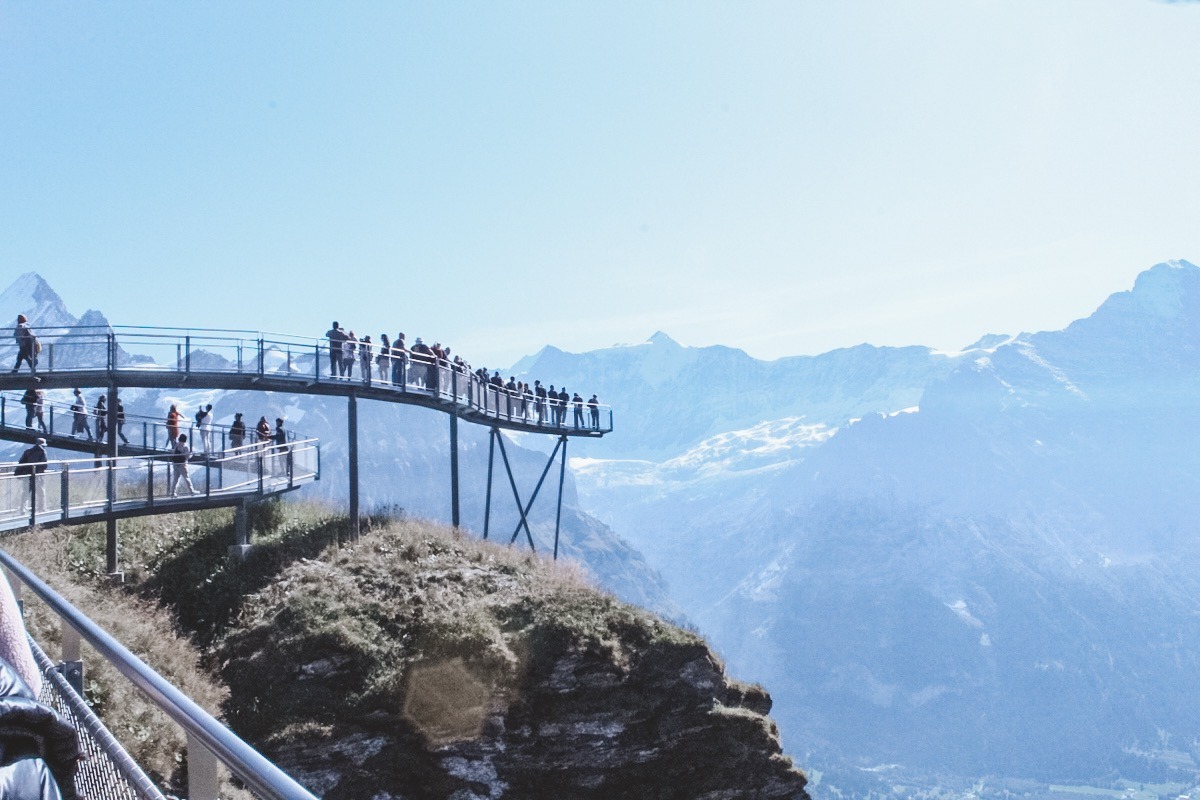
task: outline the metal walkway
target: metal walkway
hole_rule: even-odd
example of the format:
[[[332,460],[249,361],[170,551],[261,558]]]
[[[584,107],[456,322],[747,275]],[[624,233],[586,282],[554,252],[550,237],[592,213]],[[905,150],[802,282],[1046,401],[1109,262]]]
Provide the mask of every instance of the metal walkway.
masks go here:
[[[229,451],[187,468],[193,492],[185,494],[187,483],[176,478],[177,469],[168,456],[136,456],[48,461],[44,473],[34,476],[14,474],[15,464],[0,465],[0,531],[17,530],[37,525],[46,527],[235,505],[286,492],[320,479],[319,444],[314,438],[291,443],[284,451],[252,445]]]
[[[543,403],[518,395],[480,380],[477,376],[446,361],[436,362],[415,353],[390,365],[383,380],[375,364],[364,377],[358,362],[354,378],[329,375],[328,340],[244,331],[123,327],[105,328],[76,327],[59,332],[38,331],[45,345],[38,359],[37,388],[46,389],[112,385],[116,387],[251,390],[371,399],[433,408],[470,422],[516,431],[597,438],[612,431],[612,409],[603,405],[591,407]],[[0,374],[0,389],[25,389],[31,385],[29,371]]]
[[[125,327],[79,327],[37,331],[44,342],[36,376],[26,372],[0,373],[0,389],[61,389],[84,386],[108,387],[108,429],[115,430],[117,393],[119,388],[202,389],[246,390],[343,397],[347,400],[349,512],[353,536],[357,536],[359,521],[359,489],[357,403],[360,398],[425,407],[447,413],[450,423],[451,520],[459,528],[458,420],[489,426],[494,444],[501,430],[554,435],[565,470],[567,443],[570,437],[599,438],[612,431],[612,409],[586,400],[570,402],[516,393],[482,379],[463,366],[407,351],[380,364],[370,357],[356,360],[357,376],[336,374],[329,340],[243,331]],[[509,470],[510,483],[525,529],[528,512]],[[560,474],[554,550],[557,556],[563,481]],[[489,458],[487,515],[490,511],[493,459]],[[108,456],[117,456],[121,445],[108,442]],[[28,440],[29,433],[13,433]],[[16,350],[11,344],[0,352]]]

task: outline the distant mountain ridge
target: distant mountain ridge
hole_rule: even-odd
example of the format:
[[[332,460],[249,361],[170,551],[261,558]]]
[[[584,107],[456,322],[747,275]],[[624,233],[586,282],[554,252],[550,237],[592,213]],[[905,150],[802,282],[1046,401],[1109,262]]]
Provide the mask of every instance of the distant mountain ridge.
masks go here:
[[[1002,776],[1044,783],[1131,780],[1200,781],[1200,540],[1195,536],[1200,505],[1200,429],[1195,408],[1200,376],[1200,269],[1184,260],[1156,265],[1090,315],[1060,331],[987,336],[959,354],[940,354],[926,348],[854,348],[811,358],[760,363],[728,348],[679,348],[662,341],[574,356],[543,350],[540,363],[572,362],[609,378],[605,399],[618,398],[617,430],[644,430],[650,445],[612,447],[621,457],[576,460],[581,502],[632,540],[667,578],[675,598],[739,671],[771,686],[786,745],[804,764],[828,775],[828,791],[891,793],[887,773],[861,772],[858,767],[888,764],[931,787],[942,776]],[[639,374],[641,365],[674,359],[668,378],[654,385]]]

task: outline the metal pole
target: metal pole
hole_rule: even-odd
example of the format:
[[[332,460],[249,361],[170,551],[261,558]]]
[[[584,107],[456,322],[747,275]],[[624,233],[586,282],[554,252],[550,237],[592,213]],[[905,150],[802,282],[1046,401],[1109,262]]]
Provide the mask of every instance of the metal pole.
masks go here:
[[[108,457],[115,460],[119,454],[119,439],[117,435],[117,416],[118,396],[115,382],[111,377],[107,391],[107,413]],[[111,516],[106,522],[106,570],[109,575],[115,577],[120,575],[118,570],[119,556],[119,540],[118,521]],[[117,499],[115,461],[110,461],[106,475],[107,481],[108,506],[110,513]]]
[[[558,500],[556,516],[554,554],[553,558],[557,561],[562,504],[563,488],[565,480],[565,469],[567,457],[567,438],[564,434],[560,439],[562,446]]]
[[[352,540],[358,539],[360,534],[359,515],[359,481],[358,458],[358,432],[356,396],[352,390],[348,397],[348,443],[349,465],[349,509],[351,529],[350,534]]]
[[[460,526],[459,476],[458,457],[458,419],[456,413],[450,413],[450,458],[451,478],[452,524],[456,529]]]
[[[493,471],[495,441],[498,431],[495,427],[490,429],[489,438],[489,452],[487,482],[487,487],[485,499],[485,521],[483,535],[484,540],[488,540],[488,535],[490,519],[490,507]]]
[[[64,520],[69,519],[69,464],[63,463],[60,475],[60,495],[61,515]]]

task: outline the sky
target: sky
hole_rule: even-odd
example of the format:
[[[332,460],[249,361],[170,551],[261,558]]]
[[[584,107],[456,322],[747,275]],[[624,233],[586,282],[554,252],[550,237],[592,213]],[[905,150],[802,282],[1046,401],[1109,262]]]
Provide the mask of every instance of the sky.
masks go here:
[[[727,344],[764,359],[866,343],[959,349],[986,334],[1062,328],[1161,260],[1199,258],[1200,3],[1151,0],[806,0],[771,2],[87,3],[0,3],[0,284],[33,270],[53,284],[75,314],[98,307],[116,324],[235,328],[321,336],[334,318],[360,335],[399,332],[445,342],[475,365],[505,366],[549,343],[574,352],[641,340],[661,329],[686,345]]]

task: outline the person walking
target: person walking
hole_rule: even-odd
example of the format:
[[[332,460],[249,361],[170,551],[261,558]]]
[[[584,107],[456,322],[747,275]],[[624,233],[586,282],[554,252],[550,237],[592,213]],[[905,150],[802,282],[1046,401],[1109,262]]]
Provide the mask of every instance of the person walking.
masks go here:
[[[16,363],[11,372],[17,374],[23,360],[28,364],[31,374],[35,376],[37,371],[36,367],[38,354],[41,348],[40,343],[28,322],[27,317],[23,314],[19,314],[14,329],[14,337],[18,350]]]
[[[170,497],[176,497],[178,484],[182,479],[190,497],[196,493],[188,472],[188,463],[191,458],[191,448],[187,445],[188,438],[186,434],[180,434],[173,447],[172,463],[173,473],[170,488]]]
[[[40,416],[38,409],[40,401],[38,389],[28,388],[22,396],[21,402],[25,407],[25,427],[28,429],[34,429],[34,420]],[[44,424],[42,428],[44,432]]]
[[[286,476],[288,472],[287,463],[288,443],[287,434],[284,428],[284,418],[277,418],[275,431],[272,437],[274,460],[274,474],[282,476]]]
[[[246,433],[246,426],[241,412],[236,412],[234,420],[229,430],[230,443],[231,449],[237,449],[244,445]]]
[[[129,445],[129,443],[123,432],[123,427],[125,423],[125,413],[122,401],[118,397],[117,402],[117,412],[116,416],[117,428],[117,433],[123,444]]]
[[[94,408],[94,413],[97,419],[97,429],[96,438],[99,443],[105,441],[108,434],[108,418],[107,395],[101,392]]]
[[[23,483],[25,491],[21,508],[22,512],[29,511],[33,504],[33,499],[36,494],[36,511],[45,511],[45,497],[42,484],[41,474],[45,472],[47,468],[46,439],[38,438],[33,445],[22,453],[17,466],[14,470],[15,475],[28,476],[29,480]]]
[[[330,373],[331,377],[338,377],[342,372],[343,342],[344,344],[346,336],[337,321],[333,321],[331,328],[326,335],[328,341],[328,345],[330,364]]]
[[[94,441],[88,421],[88,413],[87,406],[80,389],[76,388],[73,392],[74,398],[70,409],[73,416],[71,437],[74,437],[81,433],[85,433],[87,437],[88,441]]]

